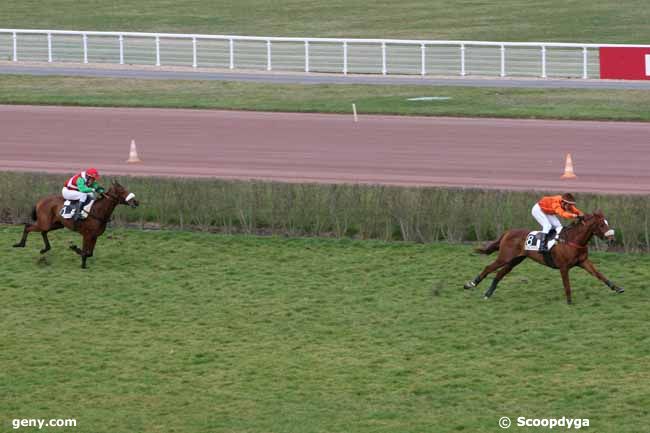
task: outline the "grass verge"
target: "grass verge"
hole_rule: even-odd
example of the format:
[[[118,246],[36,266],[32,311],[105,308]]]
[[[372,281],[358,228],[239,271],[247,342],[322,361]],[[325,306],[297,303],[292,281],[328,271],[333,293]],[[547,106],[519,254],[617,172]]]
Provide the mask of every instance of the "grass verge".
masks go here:
[[[585,119],[640,121],[650,121],[650,92],[639,90],[551,89],[524,89],[449,87],[351,85],[289,85],[211,81],[149,80],[69,77],[38,77],[18,75],[2,75],[0,79],[0,104],[104,106],[183,108],[224,109],[299,112],[349,113],[353,102],[361,114],[380,114],[524,118]],[[407,99],[422,96],[446,97],[451,99],[421,101],[411,101]]]
[[[488,1],[457,1],[452,4],[443,0],[408,0],[400,2],[381,0],[373,2],[371,7],[363,0],[337,0],[325,2],[314,0],[288,0],[269,2],[250,0],[233,1],[177,0],[87,0],[83,2],[72,0],[53,0],[44,8],[41,0],[3,0],[0,4],[0,28],[45,28],[79,30],[135,31],[313,37],[358,37],[457,40],[548,41],[595,43],[646,43],[650,38],[650,12],[643,1],[635,0],[619,2],[596,0],[588,2],[569,2],[561,0],[547,0],[542,8],[516,0]]]

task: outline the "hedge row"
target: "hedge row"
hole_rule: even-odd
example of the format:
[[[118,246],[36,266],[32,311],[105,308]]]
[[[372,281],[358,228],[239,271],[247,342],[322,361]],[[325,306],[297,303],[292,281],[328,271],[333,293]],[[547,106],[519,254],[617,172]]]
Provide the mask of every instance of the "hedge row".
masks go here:
[[[255,181],[229,181],[213,179],[186,179],[122,177],[120,182],[139,197],[142,205],[136,210],[120,207],[113,219],[113,225],[137,224],[232,233],[268,233],[292,236],[326,236],[425,242],[445,241],[450,242],[484,241],[496,238],[502,230],[513,227],[536,228],[537,224],[530,214],[531,207],[543,193],[506,191],[352,185],[295,184]],[[618,242],[627,251],[650,251],[649,217],[650,213],[650,196],[577,194],[578,206],[587,212],[602,208],[617,233]],[[35,202],[42,196],[59,193],[65,176],[0,172],[0,219],[5,222],[17,223],[26,221]]]

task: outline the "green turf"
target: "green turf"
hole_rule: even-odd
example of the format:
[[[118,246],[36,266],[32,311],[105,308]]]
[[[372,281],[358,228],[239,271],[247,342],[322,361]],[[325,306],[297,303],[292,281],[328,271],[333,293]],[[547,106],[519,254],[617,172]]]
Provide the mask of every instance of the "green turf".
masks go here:
[[[54,249],[43,258],[39,258],[40,236],[33,236],[25,250],[11,249],[21,229],[0,225],[0,424],[8,432],[12,418],[77,418],[76,432],[356,432],[496,432],[500,416],[590,418],[590,432],[645,432],[650,407],[648,313],[650,256],[595,253],[592,258],[605,274],[628,290],[618,296],[581,270],[572,271],[576,306],[565,305],[558,272],[525,262],[504,280],[491,301],[482,301],[479,290],[465,292],[460,286],[490,260],[463,246],[301,239],[261,238],[176,232],[109,231],[100,240],[89,270],[80,270],[78,257],[65,247],[78,237],[69,232],[51,233]]]
[[[327,37],[371,37],[481,40],[590,42],[599,43],[647,43],[650,39],[650,10],[643,0],[628,0],[620,2],[597,0],[586,2],[554,0],[537,3],[518,0],[480,1],[409,0],[405,1],[380,0],[370,3],[360,0],[319,1],[315,0],[268,1],[247,0],[233,1],[169,0],[86,0],[82,2],[73,0],[50,0],[45,4],[39,0],[3,0],[0,4],[0,28],[50,28],[59,29],[144,31],[278,36]]]
[[[177,81],[64,77],[37,77],[14,75],[0,76],[0,104],[39,104],[62,105],[189,108],[338,113],[351,113],[351,104],[355,103],[360,114],[442,115],[451,116],[477,116],[523,118],[598,119],[649,121],[650,117],[650,92],[641,90],[545,89],[508,89],[457,87],[338,85],[288,85],[210,81]],[[410,101],[406,99],[421,96],[446,96],[450,100]]]

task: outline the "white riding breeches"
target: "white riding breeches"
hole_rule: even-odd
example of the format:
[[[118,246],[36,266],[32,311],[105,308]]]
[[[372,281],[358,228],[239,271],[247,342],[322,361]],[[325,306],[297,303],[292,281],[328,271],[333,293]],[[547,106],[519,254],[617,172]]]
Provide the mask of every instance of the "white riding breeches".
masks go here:
[[[88,195],[87,193],[83,193],[79,191],[70,189],[64,187],[62,190],[63,199],[75,201],[73,200],[78,200],[82,201],[82,203],[87,199]]]
[[[539,204],[535,204],[531,212],[533,216],[536,220],[542,227],[542,231],[547,234],[548,234],[551,229],[561,227],[562,225],[559,219],[554,215],[550,215],[543,212]]]

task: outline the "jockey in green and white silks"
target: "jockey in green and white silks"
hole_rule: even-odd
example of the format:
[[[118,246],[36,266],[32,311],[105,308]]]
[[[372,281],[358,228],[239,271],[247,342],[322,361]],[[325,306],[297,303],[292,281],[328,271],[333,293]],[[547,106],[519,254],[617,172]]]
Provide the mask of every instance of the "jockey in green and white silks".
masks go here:
[[[94,199],[94,192],[103,193],[105,190],[96,182],[99,178],[99,174],[97,170],[93,168],[89,168],[89,169],[73,176],[66,182],[62,190],[63,199],[74,201],[78,201],[74,203],[75,209],[74,219],[77,220],[81,219],[81,206],[88,201],[89,196]]]

